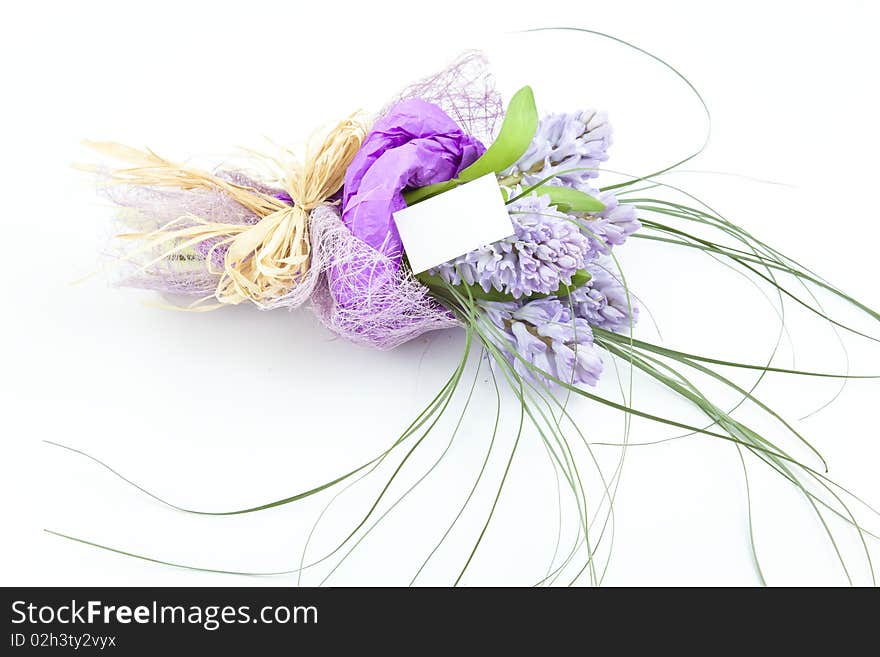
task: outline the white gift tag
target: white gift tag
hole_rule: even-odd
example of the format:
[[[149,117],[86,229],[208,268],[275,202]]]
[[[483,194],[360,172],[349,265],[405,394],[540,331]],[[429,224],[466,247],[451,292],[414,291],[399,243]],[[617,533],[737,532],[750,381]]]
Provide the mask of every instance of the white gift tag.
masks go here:
[[[515,233],[495,175],[488,174],[475,180],[396,212],[393,216],[413,273],[420,273],[482,246],[509,237]]]

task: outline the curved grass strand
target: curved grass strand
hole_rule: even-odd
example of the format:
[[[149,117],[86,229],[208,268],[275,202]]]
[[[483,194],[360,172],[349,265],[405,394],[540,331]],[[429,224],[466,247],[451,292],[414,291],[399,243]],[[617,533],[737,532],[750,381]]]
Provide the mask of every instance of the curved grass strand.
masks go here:
[[[482,363],[482,357],[478,361],[470,388],[457,422],[446,446],[440,455],[427,470],[376,519],[358,538],[346,553],[333,567],[319,584],[319,586],[325,585],[330,576],[337,570],[354,551],[379,524],[384,519],[438,467],[452,446],[454,441],[458,434],[467,411],[470,405],[478,379]]]
[[[625,40],[603,32],[586,28],[565,26],[561,27],[548,27],[523,30],[527,33],[549,31],[571,31],[601,37],[617,43],[649,57],[670,71],[686,85],[699,102],[707,121],[706,132],[701,146],[697,151],[680,160],[653,173],[642,176],[630,181],[604,187],[599,191],[609,191],[629,186],[638,182],[650,179],[677,168],[700,155],[706,148],[710,140],[712,124],[712,117],[707,103],[702,95],[686,76],[668,62],[656,55]]]

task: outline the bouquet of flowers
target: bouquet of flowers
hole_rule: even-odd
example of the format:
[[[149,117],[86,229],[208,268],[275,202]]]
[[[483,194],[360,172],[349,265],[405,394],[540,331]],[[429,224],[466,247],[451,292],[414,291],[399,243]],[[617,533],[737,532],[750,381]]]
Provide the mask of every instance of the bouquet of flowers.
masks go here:
[[[768,405],[726,376],[725,367],[799,376],[848,377],[735,362],[670,349],[633,336],[640,309],[615,253],[634,237],[707,253],[762,281],[839,328],[855,331],[827,315],[810,290],[828,292],[877,321],[880,315],[696,200],[689,204],[649,196],[662,172],[602,187],[599,178],[613,138],[607,115],[591,108],[571,107],[540,115],[530,86],[522,87],[504,107],[482,53],[470,51],[436,75],[409,86],[371,121],[354,114],[312,140],[302,160],[288,150],[272,156],[254,154],[249,167],[205,171],[169,161],[156,154],[107,143],[92,144],[102,153],[124,163],[118,168],[96,168],[102,193],[117,206],[121,227],[116,244],[124,284],[186,298],[185,309],[204,310],[249,303],[263,310],[309,308],[333,334],[375,349],[390,349],[429,331],[459,326],[468,336],[461,360],[434,399],[380,455],[349,473],[281,500],[216,515],[256,512],[312,496],[369,474],[390,458],[400,462],[370,509],[326,559],[368,532],[394,479],[451,403],[476,344],[494,379],[518,402],[519,428],[507,468],[526,427],[541,438],[573,500],[575,527],[569,549],[560,552],[542,583],[601,583],[603,572],[596,555],[607,535],[616,481],[595,468],[605,493],[595,509],[584,491],[582,461],[590,446],[568,411],[573,399],[591,400],[621,412],[734,444],[741,455],[762,462],[802,492],[835,543],[826,516],[842,519],[864,542],[874,538],[850,511],[851,495],[828,478],[820,454],[814,467],[798,460],[763,431],[749,425],[702,393],[693,376],[707,376],[758,408],[793,440],[810,443]],[[592,390],[611,360],[640,372],[698,408],[707,422],[693,425],[601,397]],[[462,225],[442,259],[425,251],[424,241],[444,241],[427,217],[440,215],[449,227]],[[498,230],[480,242],[455,241],[490,214]],[[493,517],[494,503],[456,581],[460,581]],[[801,294],[789,288],[782,278],[798,283]]]

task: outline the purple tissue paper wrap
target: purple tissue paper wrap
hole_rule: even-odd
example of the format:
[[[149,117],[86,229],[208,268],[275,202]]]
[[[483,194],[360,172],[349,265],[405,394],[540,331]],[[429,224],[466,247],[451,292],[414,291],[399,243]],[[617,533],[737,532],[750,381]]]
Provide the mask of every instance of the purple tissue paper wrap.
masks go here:
[[[346,173],[342,205],[342,220],[352,234],[387,257],[386,271],[361,272],[354,276],[331,265],[330,284],[337,302],[344,306],[378,286],[386,284],[399,268],[404,249],[391,215],[406,206],[402,193],[404,189],[419,187],[449,180],[475,161],[486,149],[480,141],[464,132],[458,124],[437,106],[417,98],[398,102],[374,125]]]

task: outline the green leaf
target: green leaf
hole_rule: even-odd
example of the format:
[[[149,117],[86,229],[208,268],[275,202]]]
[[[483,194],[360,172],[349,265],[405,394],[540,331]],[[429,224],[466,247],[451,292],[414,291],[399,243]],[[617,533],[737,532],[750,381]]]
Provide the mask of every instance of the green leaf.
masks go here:
[[[468,290],[472,298],[489,301],[498,301],[502,302],[515,300],[513,296],[507,293],[497,291],[493,289],[488,292],[484,291],[482,287],[476,284],[470,285],[463,283],[452,287],[456,287],[463,295],[468,296]],[[446,284],[444,280],[440,277],[424,272],[416,275],[416,278],[426,286],[433,289],[443,289]]]
[[[585,193],[575,189],[567,187],[545,185],[537,187],[532,190],[536,194],[549,196],[552,204],[556,206],[560,212],[572,212],[595,213],[605,210],[605,205],[595,198]]]
[[[511,294],[491,289],[487,292],[479,284],[462,284],[451,286],[460,291],[461,295],[468,296],[485,301],[510,302],[518,300]],[[566,296],[569,292],[582,286],[591,280],[591,274],[585,270],[578,270],[572,277],[570,285],[561,284],[552,294],[544,294],[536,293],[529,296],[529,298],[544,298],[548,296]],[[434,289],[442,289],[448,284],[441,277],[428,274],[424,272],[415,276],[418,280],[428,287]]]
[[[404,191],[403,195],[408,207],[428,198],[449,190],[460,184],[459,179],[452,179],[447,181],[442,182],[415,189]]]
[[[507,109],[498,137],[481,157],[460,173],[458,179],[463,182],[468,182],[493,172],[498,173],[511,166],[525,153],[533,138],[538,126],[538,116],[533,93],[531,86],[525,86],[514,94]]]
[[[512,165],[525,153],[534,136],[538,123],[538,115],[531,87],[526,86],[515,93],[509,104],[498,136],[482,156],[461,172],[457,178],[404,192],[404,199],[409,206],[435,195],[449,190],[460,184],[469,182],[488,174],[500,172]]]
[[[579,270],[572,276],[571,285],[567,287],[572,290],[581,287],[591,280],[592,276],[587,270]],[[557,290],[556,294],[563,294],[565,291],[563,285]]]

